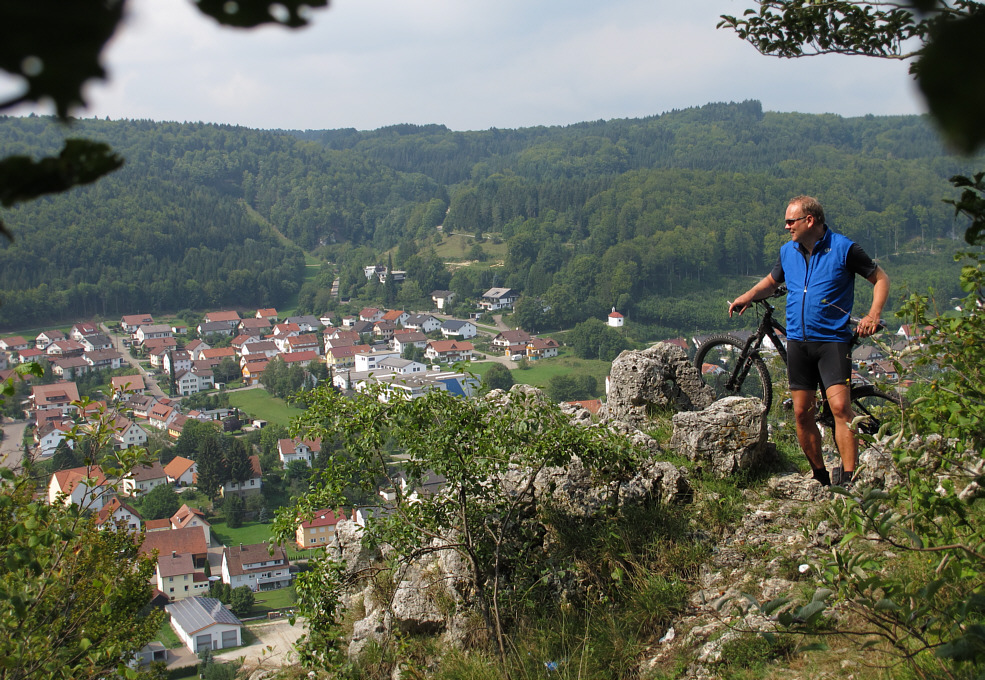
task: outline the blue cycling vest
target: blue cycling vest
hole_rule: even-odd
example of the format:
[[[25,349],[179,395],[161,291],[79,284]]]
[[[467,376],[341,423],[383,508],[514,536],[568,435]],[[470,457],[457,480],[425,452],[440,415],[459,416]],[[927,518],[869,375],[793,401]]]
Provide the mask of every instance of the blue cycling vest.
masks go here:
[[[854,298],[855,274],[847,268],[847,257],[853,242],[848,238],[827,228],[822,238],[815,246],[809,258],[797,243],[791,241],[781,246],[780,261],[788,291],[786,308],[787,338],[800,341],[846,342],[851,340],[852,334],[849,324]]]

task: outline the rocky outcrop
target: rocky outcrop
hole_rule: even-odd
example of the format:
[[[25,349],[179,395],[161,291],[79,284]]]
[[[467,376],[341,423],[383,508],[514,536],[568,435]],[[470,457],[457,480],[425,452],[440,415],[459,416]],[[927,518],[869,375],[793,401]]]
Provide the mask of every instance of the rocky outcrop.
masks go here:
[[[517,509],[522,515],[520,521],[531,535],[544,534],[544,545],[532,549],[528,558],[536,560],[538,550],[550,552],[550,531],[538,525],[538,511],[544,507],[584,521],[608,513],[614,501],[623,507],[689,502],[694,493],[683,470],[670,463],[658,460],[661,448],[658,442],[639,428],[647,424],[648,411],[653,408],[689,409],[676,415],[673,446],[723,476],[764,461],[767,452],[764,410],[759,400],[733,399],[712,403],[712,396],[679,348],[662,343],[640,352],[623,353],[614,365],[608,410],[598,421],[583,409],[568,409],[573,422],[583,427],[604,428],[631,441],[641,456],[641,462],[628,477],[603,484],[577,456],[565,466],[531,470],[516,466],[499,473],[488,481],[508,495],[527,496]],[[387,575],[385,583],[381,583],[382,573],[360,595],[366,614],[354,627],[349,654],[357,657],[371,641],[381,641],[391,633],[440,635],[446,643],[460,645],[484,628],[480,614],[472,609],[476,588],[467,560],[451,546],[458,543],[453,535],[434,540],[420,558]],[[380,556],[361,547],[358,526],[344,522],[338,527],[339,555],[347,561],[348,573],[357,574]],[[505,404],[513,399],[544,400],[541,390],[527,386],[516,386],[508,392],[493,391],[486,397],[494,404]],[[556,587],[561,598],[578,584],[557,582]],[[378,590],[390,593],[386,598]]]
[[[671,463],[656,461],[651,461],[640,467],[630,479],[611,485],[599,485],[579,459],[575,458],[568,467],[544,468],[534,480],[534,493],[537,498],[548,499],[552,508],[574,517],[587,518],[603,514],[614,498],[622,505],[635,506],[651,502],[674,503],[688,500],[691,495],[691,487],[682,471]]]
[[[717,401],[703,411],[681,412],[673,416],[674,432],[669,446],[692,460],[701,462],[717,477],[725,477],[763,464],[774,455],[772,447],[768,443],[765,405],[757,398],[728,397]]]
[[[638,428],[647,423],[652,411],[670,409],[685,411],[706,408],[714,399],[713,391],[706,385],[681,348],[665,343],[658,343],[644,351],[623,351],[613,363],[610,372],[610,385],[603,414],[607,418],[626,422]]]

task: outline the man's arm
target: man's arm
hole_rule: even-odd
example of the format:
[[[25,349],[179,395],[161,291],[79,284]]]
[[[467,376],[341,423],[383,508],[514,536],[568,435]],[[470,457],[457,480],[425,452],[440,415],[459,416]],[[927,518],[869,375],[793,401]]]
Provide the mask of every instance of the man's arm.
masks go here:
[[[883,308],[887,302],[890,289],[890,281],[888,276],[882,268],[877,266],[875,271],[866,279],[874,285],[872,302],[869,312],[860,321],[857,329],[860,337],[867,337],[878,331]]]
[[[741,315],[744,311],[750,307],[753,301],[763,299],[773,294],[779,286],[771,274],[767,274],[765,277],[745,293],[736,298],[733,302],[729,303],[728,313],[730,318],[735,310]]]

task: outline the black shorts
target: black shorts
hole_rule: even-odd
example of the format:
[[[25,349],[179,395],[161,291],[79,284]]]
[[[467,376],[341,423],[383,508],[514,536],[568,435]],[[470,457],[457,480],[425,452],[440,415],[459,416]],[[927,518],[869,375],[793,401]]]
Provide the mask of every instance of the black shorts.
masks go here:
[[[806,342],[789,340],[787,344],[789,386],[791,390],[801,390],[816,391],[819,384],[826,390],[836,384],[849,384],[851,376],[851,359],[850,352],[851,346],[849,342]]]

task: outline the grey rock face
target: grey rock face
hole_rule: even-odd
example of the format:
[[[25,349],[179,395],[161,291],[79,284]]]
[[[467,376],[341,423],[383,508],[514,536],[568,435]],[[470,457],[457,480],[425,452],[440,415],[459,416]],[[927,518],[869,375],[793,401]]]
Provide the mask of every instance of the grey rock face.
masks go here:
[[[682,471],[672,464],[665,462],[652,461],[642,466],[629,480],[619,483],[617,487],[599,485],[579,459],[575,458],[568,467],[546,468],[539,473],[534,483],[534,495],[539,498],[550,499],[551,506],[572,516],[587,518],[600,514],[614,496],[622,505],[633,506],[653,501],[663,503],[674,503],[689,499],[692,493],[691,487]]]
[[[674,431],[670,446],[692,460],[707,463],[714,475],[722,477],[762,464],[772,452],[767,443],[767,426],[764,404],[756,398],[728,397],[717,401],[703,411],[681,412],[673,416]]]
[[[796,473],[773,477],[767,482],[771,493],[773,497],[806,502],[822,502],[828,500],[831,494],[825,487],[811,477]]]
[[[640,351],[626,351],[620,354],[613,363],[610,372],[610,387],[604,412],[607,418],[625,421],[637,427],[647,423],[649,411],[654,408],[674,408],[685,411],[706,408],[714,399],[713,391],[703,382],[700,374],[691,364],[683,350],[676,346],[664,343],[658,343],[647,349]]]
[[[413,634],[433,634],[439,632],[444,628],[445,618],[435,603],[429,587],[424,580],[420,579],[402,581],[398,586],[393,598],[391,609],[392,621],[393,625],[404,633]]]

